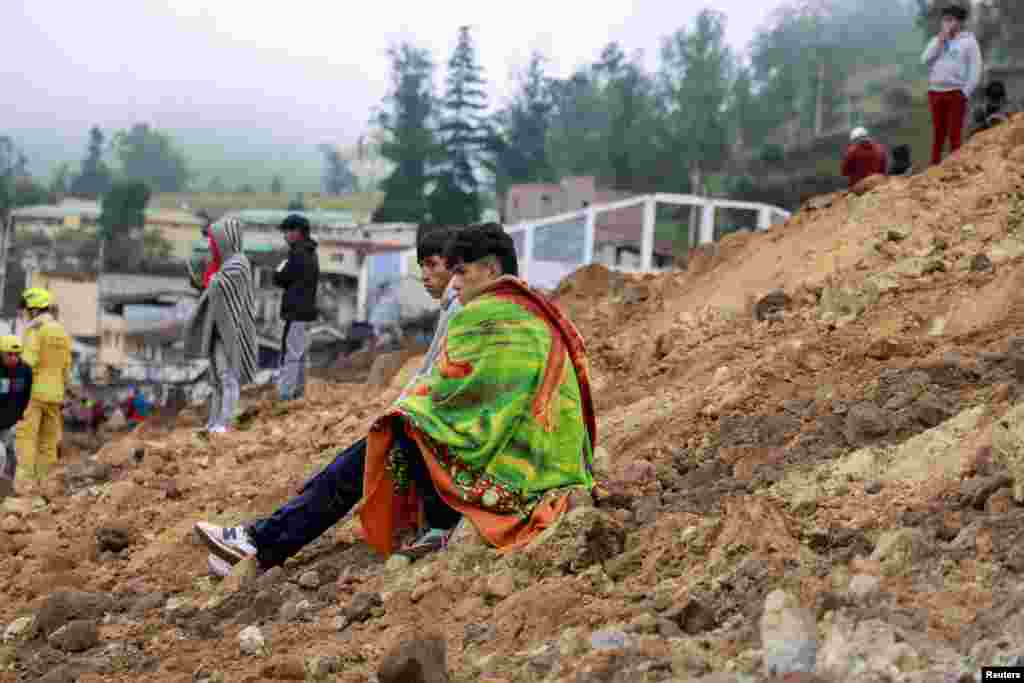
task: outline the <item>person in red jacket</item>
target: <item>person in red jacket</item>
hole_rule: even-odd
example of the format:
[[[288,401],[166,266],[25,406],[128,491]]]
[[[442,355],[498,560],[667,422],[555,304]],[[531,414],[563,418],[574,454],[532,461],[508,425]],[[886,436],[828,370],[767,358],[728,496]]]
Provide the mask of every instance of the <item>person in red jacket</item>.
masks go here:
[[[872,140],[866,128],[858,127],[851,132],[850,143],[846,150],[841,169],[842,175],[848,178],[850,187],[854,186],[865,178],[875,174],[886,175],[888,166],[888,151],[885,146]]]

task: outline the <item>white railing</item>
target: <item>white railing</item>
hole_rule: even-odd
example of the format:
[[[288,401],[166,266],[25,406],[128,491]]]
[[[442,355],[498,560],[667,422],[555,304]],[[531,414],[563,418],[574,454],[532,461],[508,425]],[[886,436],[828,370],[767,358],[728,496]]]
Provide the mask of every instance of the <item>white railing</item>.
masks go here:
[[[615,270],[646,272],[664,270],[655,265],[656,208],[660,204],[691,208],[697,220],[691,221],[688,243],[691,247],[712,243],[716,237],[716,213],[721,210],[738,210],[756,214],[756,222],[750,225],[731,226],[759,231],[768,230],[771,226],[789,220],[790,212],[771,205],[696,196],[660,193],[635,197],[539,219],[524,221],[504,227],[515,241],[519,262],[520,276],[533,286],[544,289],[554,289],[564,277],[584,266],[598,261]],[[639,240],[629,236],[612,241],[599,234],[598,219],[601,214],[642,206]],[[365,320],[367,313],[367,286],[372,266],[368,257],[360,274],[359,319]],[[608,259],[597,248],[610,245],[615,249],[625,249],[639,254],[639,262],[631,266],[618,262],[618,255]],[[401,252],[401,277],[416,275],[407,270],[416,250],[410,249]],[[625,232],[635,236],[635,226],[627,224]]]

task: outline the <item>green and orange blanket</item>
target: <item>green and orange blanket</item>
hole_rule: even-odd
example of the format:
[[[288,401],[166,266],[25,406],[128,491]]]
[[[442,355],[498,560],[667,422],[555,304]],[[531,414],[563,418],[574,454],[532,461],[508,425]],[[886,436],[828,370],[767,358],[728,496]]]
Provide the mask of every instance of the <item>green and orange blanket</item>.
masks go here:
[[[577,330],[554,305],[516,278],[503,277],[478,294],[450,321],[442,353],[431,373],[420,379],[372,428],[369,436],[361,520],[367,543],[385,555],[392,553],[395,533],[402,524],[397,511],[406,484],[395,464],[395,429],[403,429],[417,443],[443,501],[468,517],[484,538],[501,550],[524,546],[565,511],[573,488],[593,488],[593,450],[596,440],[596,425],[583,341]]]

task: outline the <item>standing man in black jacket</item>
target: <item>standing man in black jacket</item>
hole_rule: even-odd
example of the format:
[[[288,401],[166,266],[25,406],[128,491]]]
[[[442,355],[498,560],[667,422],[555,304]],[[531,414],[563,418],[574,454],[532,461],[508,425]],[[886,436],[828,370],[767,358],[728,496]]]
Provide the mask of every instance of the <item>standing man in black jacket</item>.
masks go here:
[[[32,390],[33,376],[32,370],[21,358],[23,347],[18,337],[8,335],[0,337],[0,498],[6,495],[13,495],[13,491],[17,462],[15,447],[15,426],[22,418],[29,403]]]
[[[307,326],[317,319],[316,295],[319,278],[319,262],[316,250],[318,244],[310,238],[311,226],[307,219],[301,215],[291,214],[279,226],[290,248],[289,258],[280,264],[274,275],[274,283],[285,290],[281,306],[281,316],[285,323],[281,347],[281,365],[278,378],[279,399],[290,400],[303,398],[305,389],[305,369],[307,357]]]

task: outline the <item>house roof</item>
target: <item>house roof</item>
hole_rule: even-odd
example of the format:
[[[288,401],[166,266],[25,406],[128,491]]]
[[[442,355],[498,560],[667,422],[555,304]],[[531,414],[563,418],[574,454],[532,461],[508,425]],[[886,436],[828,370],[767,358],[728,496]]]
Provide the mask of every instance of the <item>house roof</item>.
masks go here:
[[[16,219],[37,220],[62,220],[69,217],[76,217],[93,221],[97,221],[102,212],[102,208],[100,202],[68,199],[56,205],[38,205],[18,208],[11,212]],[[147,224],[161,223],[170,224],[183,224],[194,225],[198,227],[202,225],[202,221],[190,212],[173,209],[148,208],[145,212]]]

